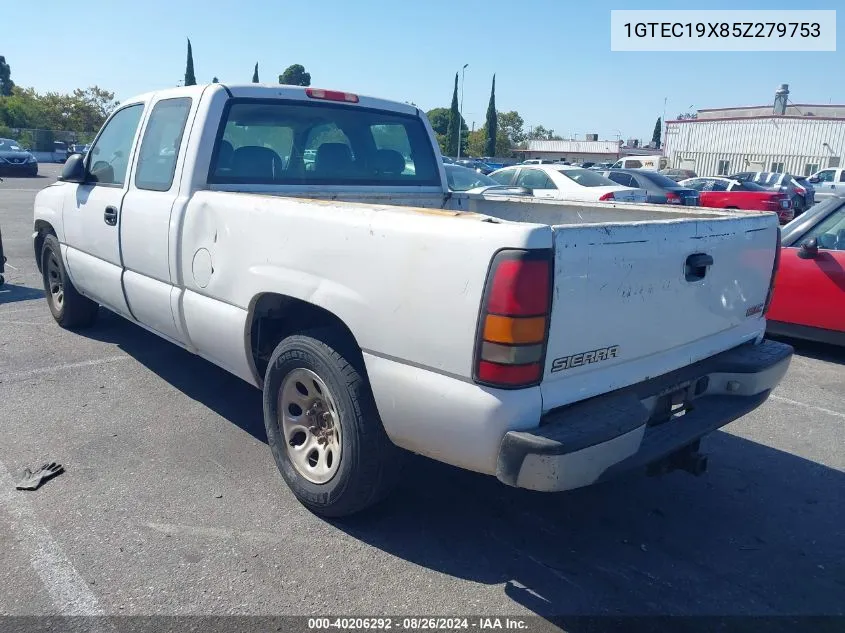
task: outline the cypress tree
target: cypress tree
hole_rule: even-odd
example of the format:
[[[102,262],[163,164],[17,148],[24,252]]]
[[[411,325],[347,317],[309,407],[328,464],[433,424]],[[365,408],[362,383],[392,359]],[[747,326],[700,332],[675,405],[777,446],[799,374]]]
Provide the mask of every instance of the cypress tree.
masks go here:
[[[446,139],[446,146],[449,156],[457,156],[458,152],[459,133],[461,122],[461,118],[458,99],[458,72],[455,75],[453,96],[450,111]]]
[[[487,134],[484,151],[486,156],[491,157],[496,157],[496,144],[498,128],[496,105],[495,104],[495,73],[493,79],[490,98],[486,116],[486,134]]]
[[[187,60],[186,65],[184,85],[189,86],[196,85],[196,80],[194,72],[194,65],[192,53],[192,48],[190,40],[188,38],[187,53]]]

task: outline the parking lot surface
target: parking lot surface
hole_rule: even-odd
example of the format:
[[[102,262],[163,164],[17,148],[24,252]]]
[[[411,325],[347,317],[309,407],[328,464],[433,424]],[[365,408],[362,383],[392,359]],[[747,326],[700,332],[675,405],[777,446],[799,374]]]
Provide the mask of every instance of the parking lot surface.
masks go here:
[[[265,441],[260,392],[218,368],[103,310],[96,327],[76,334],[59,329],[50,316],[31,249],[32,206],[36,191],[54,180],[61,166],[42,165],[39,179],[6,178],[0,185],[0,228],[7,258],[6,285],[0,289],[0,602],[0,614],[25,615],[59,614],[537,615],[762,615],[843,614],[845,603],[845,351],[800,343],[786,378],[764,406],[704,440],[702,448],[710,457],[709,471],[699,479],[681,472],[658,478],[638,476],[555,496],[510,489],[492,479],[418,458],[411,459],[395,496],[371,513],[335,523],[319,519],[300,506],[281,481]],[[49,461],[62,463],[67,471],[35,492],[16,492],[13,480],[22,469]]]

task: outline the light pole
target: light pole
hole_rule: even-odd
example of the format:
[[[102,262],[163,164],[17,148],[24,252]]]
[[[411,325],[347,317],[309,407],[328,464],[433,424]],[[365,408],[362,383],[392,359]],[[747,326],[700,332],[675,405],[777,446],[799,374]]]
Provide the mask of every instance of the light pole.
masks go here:
[[[469,64],[468,63],[463,65],[462,69],[461,90],[461,95],[459,109],[458,134],[458,138],[457,159],[460,159],[461,155],[462,126],[462,111],[464,90],[465,76],[465,71]]]
[[[668,97],[664,97],[664,102],[663,115],[661,121],[661,137],[660,141],[661,147],[658,149],[662,149],[665,142],[666,134],[666,110],[668,99]]]

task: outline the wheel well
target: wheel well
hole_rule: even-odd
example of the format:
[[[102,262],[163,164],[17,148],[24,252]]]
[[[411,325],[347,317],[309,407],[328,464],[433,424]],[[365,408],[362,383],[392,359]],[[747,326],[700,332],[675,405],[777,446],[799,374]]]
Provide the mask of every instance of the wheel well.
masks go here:
[[[44,240],[47,235],[52,235],[57,236],[56,232],[50,223],[43,220],[35,220],[34,228],[37,233],[34,242],[34,250],[36,263],[40,273],[42,268],[41,255]]]
[[[365,372],[361,350],[353,334],[342,320],[330,311],[305,301],[290,296],[273,293],[264,293],[254,300],[249,321],[249,329],[247,333],[253,362],[258,377],[263,381],[270,357],[280,341],[291,335],[313,329],[329,327],[336,329],[350,345],[350,349],[344,351],[353,355],[350,361],[357,361],[361,372]]]

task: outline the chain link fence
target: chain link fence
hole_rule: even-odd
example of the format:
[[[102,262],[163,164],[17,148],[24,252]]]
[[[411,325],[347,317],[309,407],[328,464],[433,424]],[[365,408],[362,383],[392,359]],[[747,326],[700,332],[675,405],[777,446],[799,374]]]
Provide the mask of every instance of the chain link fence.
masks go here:
[[[0,138],[14,140],[24,149],[33,153],[39,162],[61,162],[65,160],[72,146],[91,143],[96,133],[84,133],[66,130],[39,129],[31,128],[11,128],[0,125]]]

